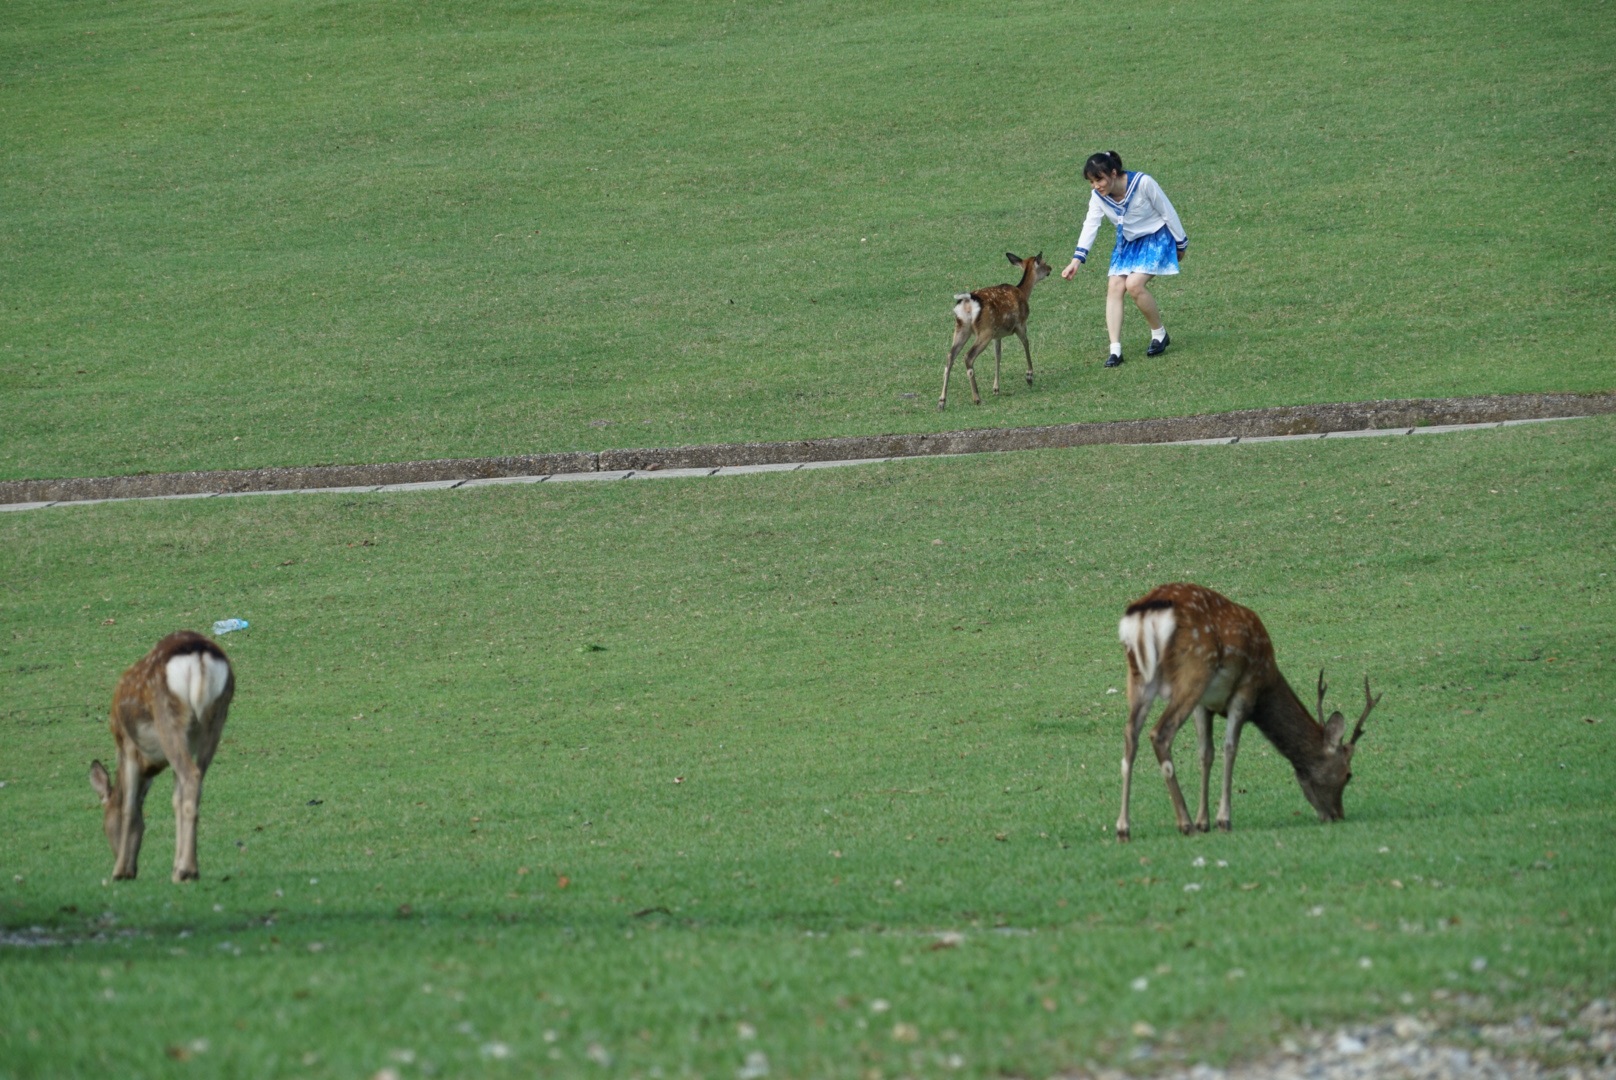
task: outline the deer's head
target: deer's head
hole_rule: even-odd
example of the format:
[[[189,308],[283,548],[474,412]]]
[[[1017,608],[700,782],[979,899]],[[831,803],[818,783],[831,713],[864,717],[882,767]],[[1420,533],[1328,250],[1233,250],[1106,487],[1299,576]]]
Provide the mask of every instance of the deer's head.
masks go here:
[[[1041,252],[1029,259],[1025,259],[1013,253],[1007,252],[1006,256],[1010,263],[1023,269],[1024,272],[1031,272],[1033,276],[1033,284],[1040,282],[1049,276],[1051,268],[1044,260]]]
[[[1365,707],[1349,739],[1343,739],[1346,721],[1342,713],[1335,710],[1326,721],[1323,715],[1323,699],[1327,688],[1321,668],[1318,685],[1318,714],[1324,730],[1325,740],[1324,753],[1305,768],[1297,768],[1296,775],[1304,795],[1317,812],[1322,822],[1344,820],[1343,797],[1344,789],[1352,778],[1352,760],[1367,717],[1380,699],[1378,695],[1371,697],[1368,677],[1364,681]]]
[[[1013,267],[1021,267],[1021,273],[1033,272],[1033,286],[1049,276],[1049,265],[1044,260],[1044,252],[1039,252],[1030,259],[1025,259],[1012,251],[1006,251],[1005,256]]]
[[[103,807],[103,823],[106,836],[115,857],[117,853],[123,826],[123,814],[122,797],[107,770],[99,760],[94,760],[90,768],[89,780]]]

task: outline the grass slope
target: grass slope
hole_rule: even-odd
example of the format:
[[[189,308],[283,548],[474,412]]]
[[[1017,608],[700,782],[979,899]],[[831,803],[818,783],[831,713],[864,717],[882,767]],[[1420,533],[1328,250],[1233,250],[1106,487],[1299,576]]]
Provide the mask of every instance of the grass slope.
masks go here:
[[[712,480],[563,484],[385,496],[291,496],[109,505],[0,516],[6,781],[0,919],[7,941],[57,939],[0,961],[0,1075],[173,1075],[175,1056],[196,1076],[512,1075],[733,1075],[761,1052],[776,1075],[1035,1074],[1138,1054],[1133,1024],[1153,1024],[1158,1055],[1218,1058],[1288,1026],[1401,1009],[1464,992],[1505,1007],[1613,989],[1613,663],[1610,518],[1616,498],[1616,420],[1601,419],[1463,435],[1197,448],[1095,448]],[[1347,710],[1366,671],[1385,695],[1364,739],[1343,825],[1317,825],[1284,765],[1253,732],[1240,759],[1233,834],[1180,838],[1159,781],[1145,774],[1134,799],[1134,844],[1114,844],[1123,673],[1114,620],[1150,584],[1182,577],[1218,587],[1262,613],[1290,678],[1305,692],[1322,663]],[[244,615],[253,629],[227,638],[241,689],[203,805],[200,884],[169,885],[168,780],[156,785],[141,879],[113,888],[85,766],[110,750],[104,711],[115,675],[166,630]]]
[[[624,4],[177,2],[155,6],[18,0],[0,16],[0,478],[385,460],[1104,419],[1324,400],[1612,387],[1606,325],[1612,304],[1614,22],[1596,5],[1424,4],[1261,0],[1201,7],[1147,0],[1117,10],[1049,1],[1002,7],[816,1],[786,5]],[[1133,312],[1126,338],[1138,364],[1103,372],[1102,269],[1042,286],[1032,300],[1037,387],[935,414],[952,292],[1002,280],[1005,249],[1063,261],[1075,241],[1088,190],[1076,172],[1087,153],[1110,146],[1163,181],[1195,240],[1183,277],[1159,287],[1176,345],[1162,361],[1142,362],[1143,323]]]

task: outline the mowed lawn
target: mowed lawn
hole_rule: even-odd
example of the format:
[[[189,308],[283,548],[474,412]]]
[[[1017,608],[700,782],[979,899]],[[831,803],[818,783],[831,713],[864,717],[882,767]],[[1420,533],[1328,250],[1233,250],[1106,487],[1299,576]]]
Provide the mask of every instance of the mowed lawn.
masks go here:
[[[1223,1059],[1303,1025],[1463,1006],[1504,1016],[1616,990],[1612,569],[1616,420],[1607,418],[1466,434],[1212,447],[1094,448],[701,480],[560,483],[417,494],[253,497],[67,508],[2,516],[5,840],[0,846],[0,1075],[241,1076],[624,1075],[1043,1075],[1093,1062]],[[1179,836],[1159,777],[1141,769],[1130,846],[1114,843],[1125,672],[1115,622],[1130,598],[1175,578],[1204,582],[1257,609],[1302,697],[1325,665],[1333,704],[1357,716],[1365,673],[1384,698],[1369,720],[1340,825],[1320,826],[1281,760],[1253,730],[1240,757],[1232,834]],[[201,809],[201,882],[174,887],[168,779],[154,785],[140,880],[115,885],[86,766],[112,749],[104,714],[116,674],[167,630],[245,616],[252,629],[226,637],[240,688]],[[1193,737],[1178,744],[1180,774],[1193,777]]]
[[[153,5],[16,0],[0,14],[0,477],[15,478],[651,446],[1107,419],[1342,399],[1612,388],[1608,325],[1616,290],[1607,238],[1616,224],[1616,23],[1599,5],[1288,0],[1201,5],[1145,0],[1118,8],[1046,0],[1010,5],[599,3],[326,4],[189,0]],[[948,414],[935,412],[954,292],[1005,280],[1005,251],[1069,259],[1088,197],[1081,161],[1107,147],[1162,181],[1193,238],[1183,277],[1158,286],[1175,344],[1166,358],[1145,362],[1143,320],[1129,312],[1126,368],[1104,372],[1103,275],[1111,227],[1076,285],[1050,279],[1032,297],[1036,386],[1022,384],[1016,343],[1008,392],[977,410],[960,389]]]

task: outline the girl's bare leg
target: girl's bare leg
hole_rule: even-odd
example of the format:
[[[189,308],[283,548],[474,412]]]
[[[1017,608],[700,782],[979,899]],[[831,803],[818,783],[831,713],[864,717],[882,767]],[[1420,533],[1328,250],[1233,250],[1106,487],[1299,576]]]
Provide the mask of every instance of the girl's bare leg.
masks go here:
[[[1132,273],[1125,280],[1126,293],[1131,297],[1153,331],[1159,329],[1163,324],[1158,305],[1147,286],[1154,276],[1146,273]],[[1117,321],[1112,340],[1121,340],[1115,334],[1120,330],[1121,316],[1121,299],[1119,294],[1117,298]],[[1113,283],[1123,279],[1119,277],[1110,279]]]
[[[1123,315],[1123,301],[1129,279],[1121,275],[1108,277],[1108,288],[1106,300],[1106,321],[1110,342],[1121,342],[1121,331]]]

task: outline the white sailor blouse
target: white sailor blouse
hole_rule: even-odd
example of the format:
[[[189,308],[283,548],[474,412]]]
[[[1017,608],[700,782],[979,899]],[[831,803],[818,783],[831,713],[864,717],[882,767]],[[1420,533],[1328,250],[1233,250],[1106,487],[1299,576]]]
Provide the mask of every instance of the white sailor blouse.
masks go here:
[[[1086,263],[1089,250],[1097,236],[1103,218],[1110,219],[1123,237],[1131,241],[1155,233],[1165,225],[1173,236],[1177,251],[1182,253],[1187,247],[1188,239],[1177,214],[1158,182],[1144,172],[1128,171],[1126,189],[1121,200],[1115,200],[1098,192],[1091,192],[1088,210],[1074,255],[1079,262]]]

